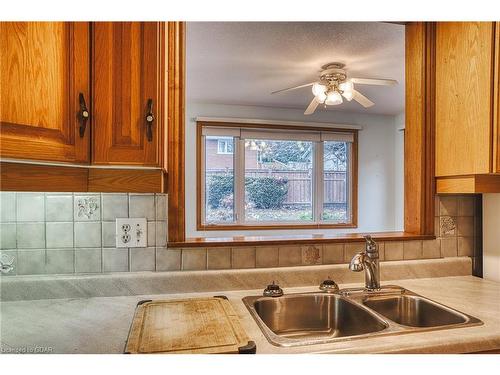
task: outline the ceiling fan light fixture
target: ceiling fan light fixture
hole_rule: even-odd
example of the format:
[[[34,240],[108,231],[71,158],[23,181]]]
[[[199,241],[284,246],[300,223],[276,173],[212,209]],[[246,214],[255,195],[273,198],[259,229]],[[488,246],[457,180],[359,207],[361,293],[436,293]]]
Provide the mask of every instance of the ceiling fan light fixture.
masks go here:
[[[327,98],[326,93],[327,88],[326,86],[319,83],[315,83],[312,87],[312,91],[314,95],[320,103],[323,103],[326,99]]]
[[[352,81],[348,80],[339,85],[339,89],[342,90],[342,94],[347,101],[351,101],[353,99],[354,93],[354,86]]]
[[[342,104],[343,100],[341,94],[337,91],[330,91],[327,95],[327,97],[325,103],[327,105],[337,105]]]

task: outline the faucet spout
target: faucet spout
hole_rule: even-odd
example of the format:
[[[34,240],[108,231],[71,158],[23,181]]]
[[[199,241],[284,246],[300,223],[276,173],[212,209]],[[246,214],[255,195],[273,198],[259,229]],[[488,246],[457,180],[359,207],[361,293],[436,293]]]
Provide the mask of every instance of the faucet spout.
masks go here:
[[[349,269],[355,272],[359,272],[365,269],[365,289],[370,290],[376,290],[380,289],[380,278],[379,257],[378,246],[371,236],[365,236],[366,244],[365,251],[356,254],[352,259],[349,265]]]

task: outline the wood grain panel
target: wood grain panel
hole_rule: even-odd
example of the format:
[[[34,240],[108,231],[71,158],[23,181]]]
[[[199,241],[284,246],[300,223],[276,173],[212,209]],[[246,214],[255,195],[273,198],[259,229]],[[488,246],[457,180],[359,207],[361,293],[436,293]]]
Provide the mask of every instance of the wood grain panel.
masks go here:
[[[495,30],[494,32],[495,36],[494,44],[495,54],[494,52],[493,83],[493,140],[492,144],[493,152],[493,162],[492,171],[500,174],[500,22],[495,22],[494,26]]]
[[[463,193],[500,193],[500,175],[490,174],[484,174],[478,175],[437,178],[437,194],[446,193],[460,194]]]
[[[83,192],[87,191],[88,168],[81,168],[35,165],[3,162],[0,165],[0,190],[5,191],[33,191],[56,192]]]
[[[79,122],[78,117],[79,108],[78,94],[83,93],[85,98],[89,100],[89,23],[55,22],[0,22],[0,123],[1,127],[0,142],[0,153],[2,157],[71,162],[89,162],[89,131],[82,139],[78,133]]]
[[[176,242],[185,240],[185,180],[184,176],[185,164],[185,122],[185,24],[181,22],[169,22],[167,25],[168,30],[167,47],[167,53],[168,89],[167,93],[168,99],[168,154],[167,158],[168,168],[168,192],[169,196],[168,203],[168,240]]]
[[[88,191],[101,192],[125,192],[148,193],[159,193],[163,192],[164,178],[164,172],[161,170],[144,170],[122,169],[96,169],[94,168],[89,170]]]
[[[434,24],[418,22],[406,24],[405,101],[406,111],[405,128],[404,177],[405,181],[404,202],[404,227],[406,232],[418,234],[434,234],[434,128],[435,124],[434,111],[434,59],[435,55],[434,42]]]
[[[494,34],[494,25],[490,22],[438,22],[436,33],[436,176],[445,176],[490,173],[492,162],[492,148],[491,144],[492,132],[492,102]]]
[[[160,166],[160,149],[163,119],[160,109],[164,107],[159,102],[161,97],[160,92],[161,27],[159,22],[95,22],[93,26],[93,116],[94,120],[93,137],[93,164],[124,164],[154,166]],[[146,116],[148,99],[152,99],[155,118],[152,129],[153,137],[149,142],[146,135]]]

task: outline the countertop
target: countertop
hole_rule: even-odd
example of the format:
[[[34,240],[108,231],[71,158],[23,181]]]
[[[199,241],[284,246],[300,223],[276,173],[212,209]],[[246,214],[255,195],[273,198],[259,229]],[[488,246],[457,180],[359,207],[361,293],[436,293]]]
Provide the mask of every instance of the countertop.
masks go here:
[[[8,301],[0,303],[0,340],[3,353],[17,352],[88,353],[122,353],[126,340],[137,302],[144,299],[162,299],[185,298],[218,295],[226,295],[240,318],[243,326],[249,337],[257,344],[257,353],[289,354],[294,353],[463,353],[500,349],[500,284],[471,276],[456,276],[450,277],[398,280],[389,281],[391,285],[399,285],[424,296],[481,319],[485,325],[471,327],[361,339],[325,344],[287,348],[274,346],[268,342],[242,302],[242,296],[259,295],[262,290],[249,290],[214,292],[110,297]],[[285,293],[316,291],[318,286],[286,288]],[[340,288],[360,286],[360,284],[342,284]]]

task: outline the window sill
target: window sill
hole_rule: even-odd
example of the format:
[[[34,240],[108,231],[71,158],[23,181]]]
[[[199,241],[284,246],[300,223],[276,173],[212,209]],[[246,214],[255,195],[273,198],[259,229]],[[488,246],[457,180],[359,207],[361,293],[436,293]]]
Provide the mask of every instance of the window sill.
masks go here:
[[[169,242],[167,246],[171,248],[205,247],[250,246],[286,245],[309,244],[339,243],[350,242],[364,242],[363,235],[370,234],[375,240],[382,241],[397,241],[420,240],[428,240],[435,239],[435,235],[421,235],[404,232],[373,232],[371,233],[361,233],[330,235],[306,235],[268,236],[244,236],[224,237],[202,238],[204,237],[189,238],[181,242]]]
[[[317,224],[311,223],[313,224],[268,224],[226,225],[197,225],[197,231],[210,231],[233,230],[269,230],[292,229],[324,229],[353,228],[357,228],[357,224],[351,223],[336,223],[338,224],[328,223]]]

